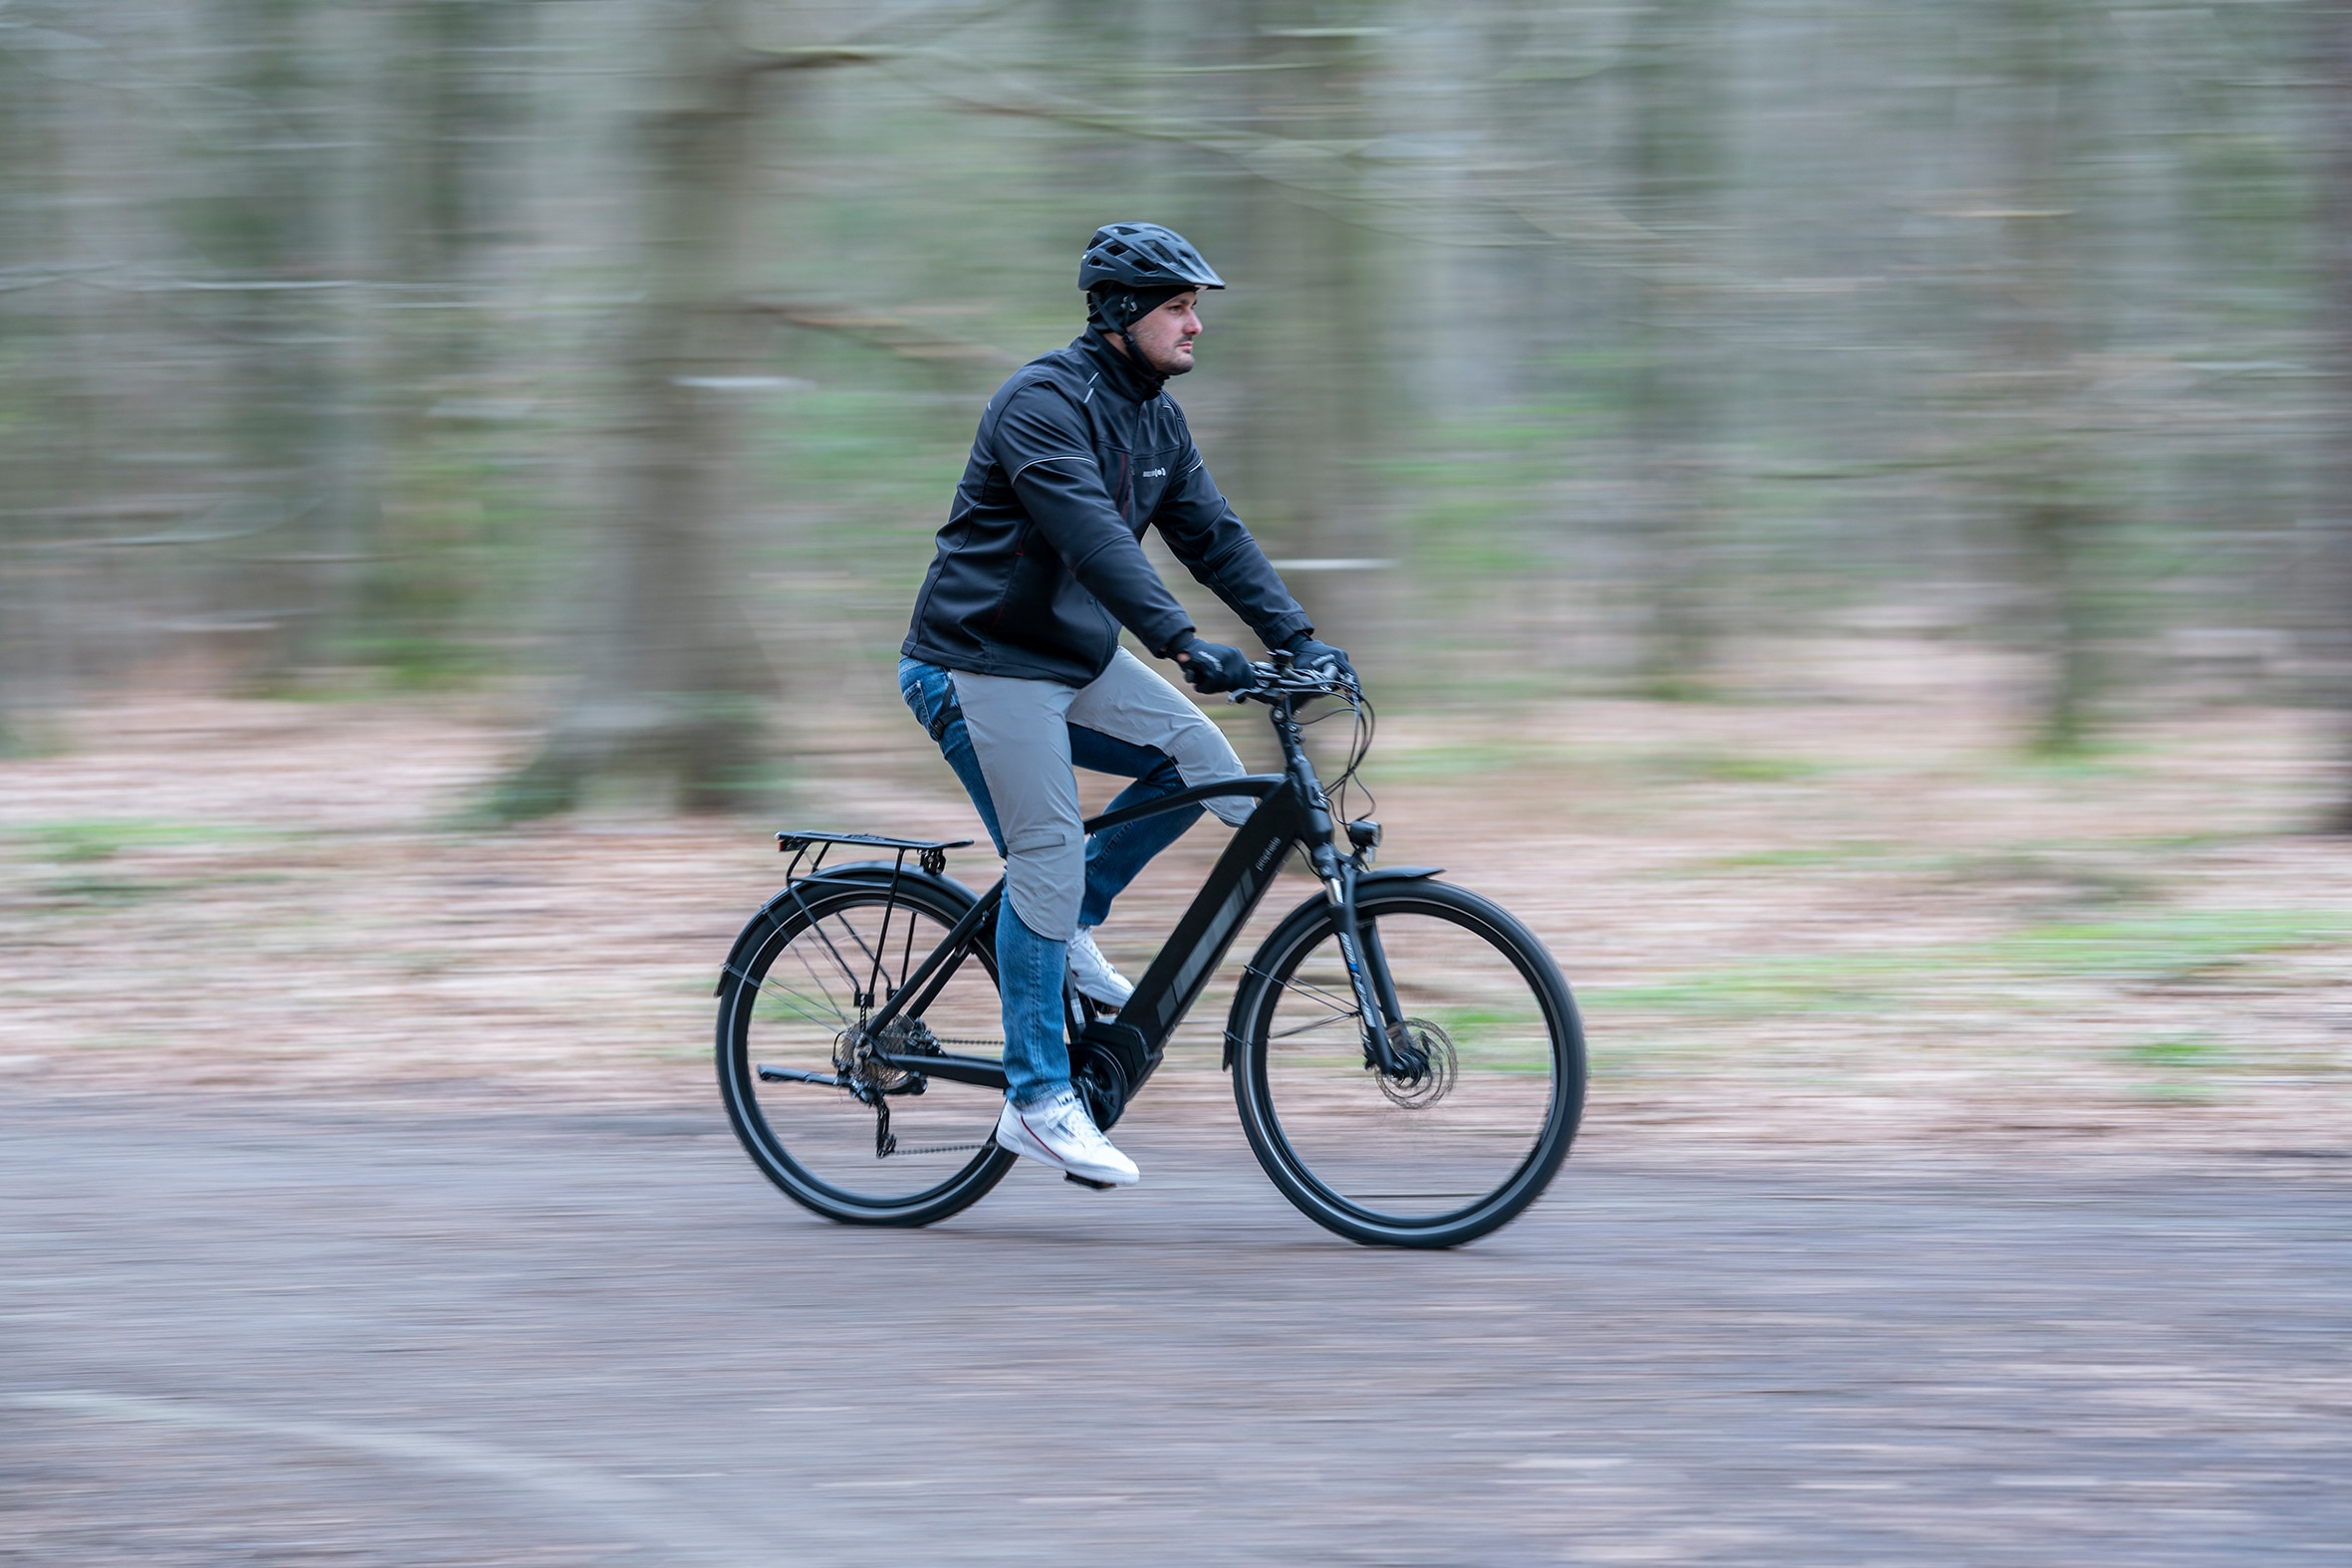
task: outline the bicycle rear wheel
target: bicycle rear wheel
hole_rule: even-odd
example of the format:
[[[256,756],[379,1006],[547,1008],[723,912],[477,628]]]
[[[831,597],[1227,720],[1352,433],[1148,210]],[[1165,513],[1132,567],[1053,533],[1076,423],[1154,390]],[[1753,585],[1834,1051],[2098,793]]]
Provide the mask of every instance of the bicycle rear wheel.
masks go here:
[[[740,954],[722,979],[716,1058],[722,1094],[739,1139],[764,1173],[794,1201],[841,1223],[918,1227],[956,1213],[988,1193],[1015,1159],[992,1142],[1002,1091],[887,1067],[872,1060],[863,1021],[930,955],[969,906],[943,886],[909,879],[893,894],[886,884],[805,884],[795,897],[770,905],[767,934]],[[943,1050],[951,1054],[1001,1056],[1002,1022],[993,952],[984,938],[964,950],[951,978],[919,1015],[902,1014],[879,1043],[895,1056]]]
[[[1364,885],[1358,906],[1368,945],[1378,943],[1395,982],[1405,1038],[1430,1064],[1418,1082],[1390,1080],[1366,1062],[1350,982],[1338,947],[1336,911],[1320,900],[1301,906],[1261,946],[1234,1007],[1234,1088],[1246,1133],[1268,1176],[1302,1212],[1331,1231],[1369,1244],[1445,1248],[1480,1236],[1509,1222],[1539,1197],[1565,1158],[1580,1116],[1585,1080],[1583,1035],[1572,997],[1540,943],[1509,914],[1477,895],[1429,879]]]

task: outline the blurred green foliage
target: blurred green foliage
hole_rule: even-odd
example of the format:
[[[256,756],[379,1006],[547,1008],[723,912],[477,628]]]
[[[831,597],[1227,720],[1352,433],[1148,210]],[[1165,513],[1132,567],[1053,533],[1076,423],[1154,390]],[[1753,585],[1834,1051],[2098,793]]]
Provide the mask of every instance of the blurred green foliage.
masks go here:
[[[1761,1019],[1806,1012],[1874,1011],[1960,989],[2001,997],[2004,1008],[2034,1005],[2019,987],[2028,982],[2082,980],[2157,986],[2185,984],[2279,954],[2338,945],[2352,935],[2352,919],[2330,909],[2161,910],[2099,922],[2045,922],[1985,943],[1846,951],[1698,971],[1672,982],[1584,989],[1596,1017],[1652,1012],[1736,1019]]]
[[[1145,216],[1184,229],[1228,276],[1183,397],[1215,472],[1317,617],[1399,702],[1594,689],[1709,697],[1755,685],[1753,639],[1930,637],[2032,655],[2025,729],[2064,753],[2120,704],[2335,696],[2347,661],[2339,473],[2352,304],[2328,293],[2344,132],[2325,5],[2100,8],[2074,0],[1656,0],[1632,5],[1307,0],[847,6],[768,0],[326,4],[324,0],[13,0],[0,25],[0,690],[17,710],[191,655],[261,688],[438,686],[527,671],[617,694],[582,733],[634,714],[721,770],[747,767],[679,720],[749,698],[796,726],[852,690],[875,702],[985,395],[1007,370],[1079,330],[1073,258],[1096,223]]]

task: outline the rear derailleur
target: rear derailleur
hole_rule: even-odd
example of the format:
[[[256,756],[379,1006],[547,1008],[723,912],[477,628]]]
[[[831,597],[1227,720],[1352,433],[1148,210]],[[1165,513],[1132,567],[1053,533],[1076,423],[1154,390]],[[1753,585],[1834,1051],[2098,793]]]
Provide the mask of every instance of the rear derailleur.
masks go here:
[[[897,1141],[890,1127],[889,1096],[924,1094],[928,1080],[924,1074],[882,1061],[876,1051],[895,1056],[943,1054],[942,1047],[923,1022],[902,1016],[892,1020],[879,1031],[869,1031],[861,1021],[837,1034],[832,1058],[838,1079],[855,1099],[872,1107],[876,1113],[875,1158],[885,1159],[896,1151]]]

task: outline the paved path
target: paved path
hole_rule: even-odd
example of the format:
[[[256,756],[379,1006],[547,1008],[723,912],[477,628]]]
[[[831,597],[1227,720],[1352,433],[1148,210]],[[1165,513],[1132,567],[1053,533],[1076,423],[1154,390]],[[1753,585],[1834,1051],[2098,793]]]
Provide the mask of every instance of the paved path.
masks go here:
[[[1364,1251],[1309,1228],[1262,1180],[1235,1130],[1155,1121],[1148,1100],[1123,1132],[1148,1178],[1131,1194],[1092,1195],[1026,1171],[962,1219],[924,1232],[851,1232],[806,1218],[754,1176],[714,1112],[361,1114],[335,1106],[133,1098],[0,1102],[0,1563],[34,1565],[1288,1563],[2154,1564],[2352,1561],[2352,1225],[2342,1167],[2282,1161],[2196,1179],[2074,1164],[2055,1174],[1953,1165],[1894,1172],[1860,1160],[1691,1170],[1579,1151],[1548,1201],[1501,1235],[1449,1255]]]

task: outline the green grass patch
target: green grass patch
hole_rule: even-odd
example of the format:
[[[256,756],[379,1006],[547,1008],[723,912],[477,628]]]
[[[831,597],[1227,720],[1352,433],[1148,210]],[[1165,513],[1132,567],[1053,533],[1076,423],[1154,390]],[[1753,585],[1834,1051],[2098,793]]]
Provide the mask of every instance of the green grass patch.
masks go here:
[[[1453,743],[1388,752],[1375,752],[1365,771],[1377,782],[1383,780],[1400,782],[1433,779],[1474,779],[1483,774],[1564,764],[1566,757],[1559,747],[1536,741],[1484,740],[1475,742]]]
[[[42,899],[53,904],[108,907],[135,903],[159,896],[170,890],[170,883],[99,876],[71,876],[41,883],[36,890]]]
[[[1695,869],[1703,871],[1728,871],[1777,869],[1804,869],[1881,862],[1902,852],[1899,846],[1877,841],[1855,841],[1831,845],[1794,847],[1739,853],[1709,858],[1698,863]]]
[[[2226,1047],[2209,1035],[2197,1035],[2154,1038],[2125,1047],[2120,1053],[2126,1061],[2138,1066],[2173,1069],[2217,1066],[2225,1063],[2229,1054]]]
[[[1646,774],[1671,782],[1754,784],[1777,784],[1809,781],[1833,772],[1829,766],[1803,759],[1714,752],[1664,753],[1641,759],[1637,765]]]
[[[2352,942],[2352,915],[2314,909],[2182,912],[2097,922],[2040,924],[1989,943],[1772,960],[1706,971],[1647,985],[1584,988],[1579,992],[1597,1014],[1652,1012],[1731,1018],[1869,1010],[1894,1005],[1904,993],[1967,974],[1988,985],[2026,980],[2167,984],[2245,964],[2267,955]]]
[[[2132,1086],[2132,1092],[2141,1097],[2170,1104],[2192,1105],[2215,1102],[2230,1070],[2239,1065],[2227,1046],[2211,1035],[2201,1034],[2155,1037],[2125,1047],[2118,1053],[2125,1064],[2149,1074]]]
[[[2232,910],[2177,912],[2095,922],[2063,922],[2032,927],[1993,944],[1985,957],[2000,966],[2057,977],[2150,982],[2174,982],[2273,953],[2352,941],[2352,914],[2312,910]]]
[[[1436,1009],[1431,1018],[1454,1044],[1461,1069],[1476,1072],[1545,1073],[1552,1065],[1542,1014],[1531,1005],[1524,1008],[1477,1007]]]
[[[61,864],[86,864],[106,861],[127,849],[180,846],[259,836],[261,830],[204,824],[184,824],[126,820],[97,820],[36,824],[6,830],[8,835],[26,843],[33,858]]]
[[[1699,973],[1669,981],[1637,986],[1583,988],[1580,992],[1597,1011],[1654,1011],[1732,1017],[1864,1010],[1883,1004],[1906,985],[1924,983],[1948,968],[1937,950],[1921,950],[1918,954],[1822,956],[1768,961]]]
[[[32,898],[54,910],[118,907],[164,896],[191,885],[185,881],[127,874],[113,864],[125,852],[186,846],[215,846],[281,835],[257,828],[131,820],[91,820],[32,824],[0,830],[0,840],[12,841],[19,864],[35,871],[20,885]],[[233,876],[235,881],[278,880],[276,875],[246,871]],[[209,877],[207,886],[229,878]]]
[[[2148,756],[2151,749],[2144,744],[2107,741],[2085,742],[2059,751],[2029,751],[2001,761],[1994,770],[1998,775],[2060,783],[2111,783],[2141,776],[2144,770],[2136,760]]]

